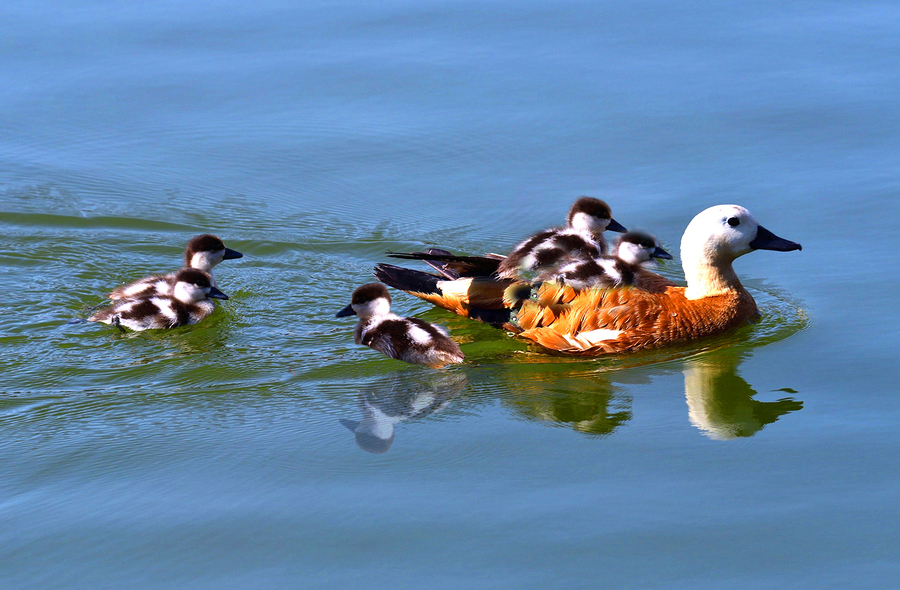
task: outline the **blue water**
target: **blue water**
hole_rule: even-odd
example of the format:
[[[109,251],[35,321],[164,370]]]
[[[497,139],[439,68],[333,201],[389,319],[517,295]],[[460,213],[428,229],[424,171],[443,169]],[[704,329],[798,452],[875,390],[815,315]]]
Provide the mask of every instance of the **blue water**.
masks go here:
[[[900,5],[875,2],[402,2],[11,2],[0,4],[0,549],[2,588],[774,588],[893,588],[900,573],[897,361],[900,344],[893,245],[900,219]],[[726,337],[661,353],[597,360],[549,357],[501,333],[394,292],[395,310],[447,325],[467,355],[467,363],[441,371],[403,365],[352,343],[353,322],[333,317],[386,253],[437,245],[466,254],[502,251],[536,229],[561,223],[572,200],[584,194],[606,199],[620,223],[653,231],[674,254],[687,221],[710,204],[741,203],[774,233],[804,245],[801,253],[756,252],[734,265],[764,312],[761,324]],[[201,325],[164,333],[130,334],[79,322],[115,285],[150,272],[174,269],[187,239],[204,231],[216,233],[246,257],[217,266],[217,280],[232,299]],[[660,271],[680,279],[677,259]]]

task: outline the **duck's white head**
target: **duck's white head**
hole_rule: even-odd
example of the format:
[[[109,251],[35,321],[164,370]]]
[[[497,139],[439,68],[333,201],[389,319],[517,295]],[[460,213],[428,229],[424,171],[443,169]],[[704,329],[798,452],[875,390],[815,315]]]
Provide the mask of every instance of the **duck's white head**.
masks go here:
[[[654,258],[665,259],[672,259],[671,255],[660,247],[659,241],[652,235],[646,232],[640,231],[629,231],[621,236],[618,241],[616,247],[616,256],[620,259],[630,264],[641,264],[649,261]]]
[[[185,303],[195,303],[209,298],[222,299],[227,300],[228,296],[212,285],[211,276],[206,272],[198,269],[190,268],[183,268],[175,275],[175,285],[173,291],[174,298]]]
[[[736,205],[718,205],[709,208],[696,215],[685,230],[681,243],[681,253],[682,263],[688,283],[687,296],[692,299],[717,294],[724,288],[729,288],[737,281],[730,264],[737,258],[754,250],[761,249],[780,251],[801,250],[800,244],[779,237],[760,225],[746,208]]]
[[[587,231],[593,234],[598,235],[605,231],[626,232],[626,228],[612,218],[610,208],[604,201],[590,197],[580,197],[572,206],[569,212],[567,220],[568,226],[576,230]]]
[[[367,319],[371,317],[388,315],[390,311],[391,298],[387,289],[382,283],[368,283],[356,289],[353,294],[351,299],[351,303],[336,314],[336,317],[343,317],[352,315],[356,315],[363,319]]]
[[[243,254],[226,247],[221,239],[211,234],[204,234],[192,238],[188,243],[184,252],[185,266],[209,272],[215,266],[224,260],[242,258]]]

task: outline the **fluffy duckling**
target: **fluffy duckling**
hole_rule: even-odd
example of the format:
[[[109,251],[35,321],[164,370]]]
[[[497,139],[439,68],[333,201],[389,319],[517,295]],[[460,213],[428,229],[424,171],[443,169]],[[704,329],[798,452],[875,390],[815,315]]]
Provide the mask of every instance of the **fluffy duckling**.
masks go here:
[[[351,303],[335,315],[338,317],[357,315],[360,319],[354,333],[355,344],[368,346],[392,358],[415,364],[421,364],[436,368],[452,363],[461,363],[464,359],[463,353],[444,328],[415,318],[400,317],[390,312],[391,299],[386,287],[379,283],[368,283],[356,289],[352,295]]]
[[[121,300],[91,316],[88,321],[100,322],[137,331],[152,329],[171,328],[194,324],[209,316],[215,310],[215,305],[211,299],[228,299],[228,297],[212,284],[212,279],[208,273],[195,268],[185,268],[174,274],[174,285],[171,295],[156,295],[135,299]]]
[[[618,239],[614,256],[581,257],[559,268],[547,271],[538,276],[538,281],[553,281],[566,284],[578,290],[597,287],[606,288],[640,284],[644,265],[649,263],[654,259],[672,259],[672,255],[662,249],[657,239],[651,234],[640,231],[629,231]]]
[[[519,277],[521,272],[538,271],[554,267],[564,262],[572,255],[595,257],[608,254],[608,246],[602,234],[606,231],[626,232],[626,229],[612,218],[609,206],[603,201],[589,197],[582,197],[577,200],[570,209],[565,228],[552,228],[538,233],[518,244],[512,251],[499,265],[498,276],[511,279]]]
[[[224,260],[242,258],[243,254],[226,247],[219,237],[209,234],[204,234],[192,238],[188,243],[184,252],[184,266],[201,270],[209,274],[212,287],[217,286],[211,272],[214,267]],[[117,300],[158,296],[171,296],[175,285],[176,272],[163,275],[150,275],[129,284],[118,287],[108,295],[109,300]]]
[[[746,208],[735,205],[718,205],[707,209],[695,216],[686,229],[681,242],[681,256],[687,287],[668,286],[663,292],[655,293],[633,288],[588,289],[566,297],[560,284],[544,283],[536,301],[525,301],[516,317],[521,330],[519,336],[552,350],[588,356],[625,352],[677,344],[722,333],[758,318],[758,309],[752,297],[741,284],[731,265],[736,258],[755,250],[793,251],[802,249],[800,244],[780,238],[759,224]]]

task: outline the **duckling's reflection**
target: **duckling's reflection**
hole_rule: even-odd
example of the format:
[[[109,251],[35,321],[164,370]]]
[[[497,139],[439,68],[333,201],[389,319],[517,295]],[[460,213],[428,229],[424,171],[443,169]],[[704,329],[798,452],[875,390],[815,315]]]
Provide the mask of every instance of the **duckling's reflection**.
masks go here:
[[[467,375],[460,373],[441,373],[410,371],[401,371],[375,381],[358,395],[358,407],[362,416],[358,422],[341,418],[340,422],[354,434],[357,445],[365,451],[376,454],[385,453],[390,449],[395,437],[395,426],[401,422],[414,419],[419,419],[443,410],[457,394],[463,391],[467,383]]]
[[[684,366],[685,392],[690,422],[711,439],[724,440],[752,436],[766,425],[776,421],[785,414],[799,410],[803,407],[802,402],[789,398],[783,398],[769,403],[752,399],[757,392],[737,373],[737,368],[745,355],[730,350],[726,350],[686,361]]]

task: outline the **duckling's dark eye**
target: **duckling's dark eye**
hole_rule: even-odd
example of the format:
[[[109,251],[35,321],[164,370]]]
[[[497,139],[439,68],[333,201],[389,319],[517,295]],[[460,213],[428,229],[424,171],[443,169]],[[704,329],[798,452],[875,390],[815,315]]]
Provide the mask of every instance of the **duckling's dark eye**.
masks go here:
[[[736,217],[732,217],[727,220],[727,222],[731,227],[735,227],[739,225],[740,224],[740,220]]]

